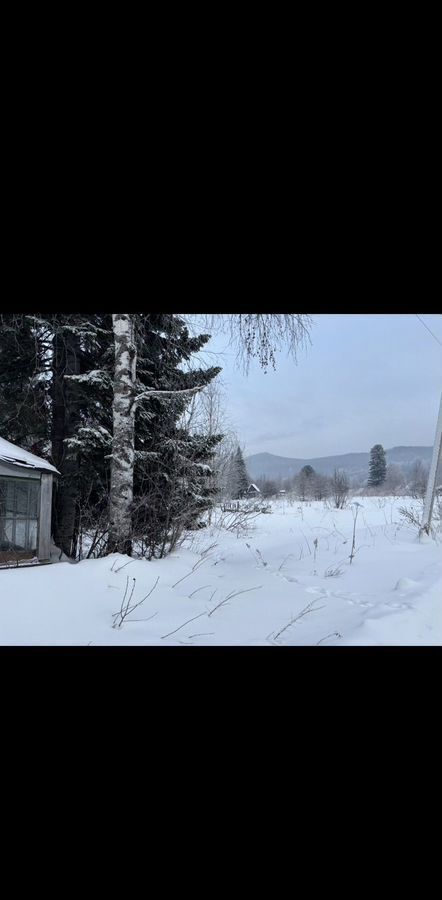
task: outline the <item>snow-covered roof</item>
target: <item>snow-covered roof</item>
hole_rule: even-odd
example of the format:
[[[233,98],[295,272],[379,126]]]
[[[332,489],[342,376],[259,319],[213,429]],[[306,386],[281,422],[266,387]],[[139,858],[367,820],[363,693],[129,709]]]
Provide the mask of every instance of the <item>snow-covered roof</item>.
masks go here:
[[[55,467],[45,460],[27,451],[0,437],[0,460],[18,467],[29,468],[54,472],[60,474]]]
[[[252,482],[249,486],[248,490],[252,489],[252,488],[258,492],[260,492],[260,489],[253,483]]]

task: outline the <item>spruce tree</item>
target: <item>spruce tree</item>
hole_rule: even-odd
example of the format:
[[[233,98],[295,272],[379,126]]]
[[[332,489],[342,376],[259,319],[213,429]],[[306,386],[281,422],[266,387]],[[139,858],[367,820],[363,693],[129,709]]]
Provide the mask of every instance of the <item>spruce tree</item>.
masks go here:
[[[386,475],[386,458],[384,448],[379,444],[375,444],[370,451],[368,487],[376,487],[381,485],[385,481]]]
[[[232,455],[229,476],[229,492],[232,499],[239,499],[248,489],[250,482],[242,452],[238,445],[236,452]]]
[[[80,519],[84,518],[85,508],[95,506],[98,492],[102,503],[109,477],[109,466],[104,453],[110,453],[113,358],[112,335],[110,327],[110,316],[73,314],[53,314],[43,317],[53,333],[51,392],[51,459],[62,475],[57,479],[53,512],[53,529],[55,542],[67,556],[76,556]]]
[[[299,496],[300,499],[304,501],[312,498],[314,486],[314,479],[316,474],[314,469],[311,465],[307,464],[300,471],[296,479],[296,485]]]
[[[134,529],[136,536],[142,536],[147,556],[161,557],[172,548],[185,529],[199,526],[202,514],[212,506],[215,489],[212,483],[212,459],[222,435],[193,434],[179,424],[190,399],[188,395],[172,394],[168,396],[153,395],[138,405],[135,426]],[[183,362],[187,362],[210,340],[208,335],[191,336],[183,320],[178,315],[162,314],[144,315],[138,323],[137,389],[142,393],[146,388],[173,392],[191,389],[209,384],[220,371],[219,367],[186,371],[181,368]]]
[[[109,377],[107,397],[102,405],[98,396],[90,387],[90,379],[93,369],[104,365],[106,344],[96,338],[107,334],[107,346],[111,345],[111,333],[105,328],[102,315],[46,314],[2,316],[0,336],[0,434],[13,442],[51,461],[61,473],[54,483],[53,530],[56,543],[68,556],[75,555],[82,494],[90,492],[92,484],[97,484],[97,461],[92,461],[89,451],[92,445],[102,451],[100,416],[109,409],[112,393],[112,384]]]
[[[115,346],[111,314],[37,314],[32,316],[20,315],[4,316],[0,330],[0,433],[6,438],[52,461],[61,473],[54,492],[54,533],[56,541],[69,556],[75,556],[81,531],[105,531],[112,467]],[[171,395],[170,391],[189,390],[211,382],[219,369],[184,371],[184,366],[209,338],[205,335],[190,336],[184,321],[176,315],[138,314],[133,316],[136,334],[137,368],[134,389],[136,397],[150,389],[170,392],[168,397],[148,396],[137,405],[134,423],[134,490],[131,514],[134,527],[144,521],[144,536],[153,556],[170,548],[183,528],[195,526],[212,501],[211,461],[219,435],[190,434],[178,425],[189,397]],[[239,316],[232,319],[247,358],[258,352],[261,365],[267,365],[275,345],[286,340],[293,351],[308,332],[308,316],[267,317],[244,320]],[[236,492],[246,491],[249,481],[240,450]]]
[[[0,434],[7,439],[51,460],[60,472],[54,491],[54,536],[56,544],[69,556],[77,555],[82,532],[92,532],[94,544],[103,550],[104,542],[98,536],[106,532],[111,474],[113,388],[115,357],[112,317],[106,314],[37,314],[33,316],[4,316],[0,333]],[[184,528],[194,526],[212,502],[211,458],[220,436],[192,435],[178,425],[189,399],[187,395],[171,397],[149,397],[138,404],[135,419],[135,452],[134,493],[131,514],[134,527],[144,523],[140,536],[149,555],[161,555],[171,547]],[[219,368],[186,372],[182,366],[209,340],[207,334],[191,337],[182,319],[175,315],[155,314],[136,314],[137,374],[134,390],[137,396],[147,389],[177,391],[207,384],[220,372]]]
[[[48,348],[47,337],[35,326],[30,318],[22,314],[6,315],[1,314],[0,319],[0,436],[38,455],[46,455],[50,452],[49,438],[50,404],[48,375],[45,354]]]

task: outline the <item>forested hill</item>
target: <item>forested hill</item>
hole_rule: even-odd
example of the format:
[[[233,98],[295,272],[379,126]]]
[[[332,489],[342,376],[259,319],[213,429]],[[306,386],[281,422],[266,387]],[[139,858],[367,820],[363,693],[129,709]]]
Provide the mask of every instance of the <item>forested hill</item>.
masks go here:
[[[342,468],[351,476],[364,476],[368,475],[369,452],[362,452],[308,459],[296,458],[289,458],[267,453],[254,454],[245,459],[248,472],[252,479],[263,477],[272,478],[290,478],[296,475],[304,465],[310,464],[316,471],[325,475],[332,475],[335,468]],[[410,447],[400,446],[385,450],[387,462],[397,464],[406,469],[417,459],[428,465],[431,461],[432,447]]]

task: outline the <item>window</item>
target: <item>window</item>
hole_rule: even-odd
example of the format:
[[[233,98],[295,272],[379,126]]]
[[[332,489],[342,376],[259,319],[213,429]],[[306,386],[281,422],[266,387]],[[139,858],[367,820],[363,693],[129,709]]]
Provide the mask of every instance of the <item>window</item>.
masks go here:
[[[36,480],[0,476],[0,551],[27,552],[36,553],[37,547],[38,523],[38,509],[40,482]]]

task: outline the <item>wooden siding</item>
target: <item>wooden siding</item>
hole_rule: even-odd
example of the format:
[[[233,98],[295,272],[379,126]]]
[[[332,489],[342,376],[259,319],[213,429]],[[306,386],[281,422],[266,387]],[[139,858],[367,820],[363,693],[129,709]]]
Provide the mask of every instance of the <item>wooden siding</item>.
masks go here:
[[[49,472],[41,472],[40,506],[39,515],[38,559],[43,561],[50,559],[51,524],[52,504],[52,487],[53,475]]]
[[[40,480],[41,471],[7,463],[0,459],[0,476],[7,476],[17,478],[30,478]]]

